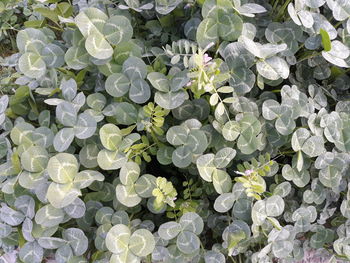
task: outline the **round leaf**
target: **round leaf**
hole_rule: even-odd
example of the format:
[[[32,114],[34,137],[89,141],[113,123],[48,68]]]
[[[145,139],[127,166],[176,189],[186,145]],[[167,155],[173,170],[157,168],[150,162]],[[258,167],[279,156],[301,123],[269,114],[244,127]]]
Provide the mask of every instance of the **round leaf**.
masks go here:
[[[47,151],[42,147],[38,146],[32,146],[26,150],[21,156],[21,163],[23,167],[23,168],[30,172],[40,172],[47,168],[46,167],[48,163],[49,160]]]
[[[120,224],[113,226],[108,232],[106,236],[106,246],[108,250],[115,254],[119,254],[127,251],[131,234],[131,233],[128,227],[124,225]]]
[[[66,153],[60,153],[56,155],[52,157],[51,157],[48,163],[47,170],[49,175],[54,182],[61,183],[67,183],[72,182],[74,177],[75,177],[78,172],[78,164],[77,160],[74,155]]]
[[[134,254],[140,257],[144,257],[152,253],[155,247],[155,241],[153,236],[151,232],[145,229],[138,229],[131,235],[129,243],[129,248],[133,254]]]
[[[178,235],[176,243],[177,247],[182,253],[187,254],[191,254],[198,250],[200,247],[200,241],[198,237],[192,232],[187,231],[183,231]]]

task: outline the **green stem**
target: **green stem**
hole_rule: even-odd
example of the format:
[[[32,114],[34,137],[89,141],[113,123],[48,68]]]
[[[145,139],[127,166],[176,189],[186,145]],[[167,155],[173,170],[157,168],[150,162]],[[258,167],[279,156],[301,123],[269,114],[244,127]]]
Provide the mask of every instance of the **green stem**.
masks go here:
[[[285,12],[285,10],[291,1],[292,0],[289,0],[285,1],[285,2],[279,10],[278,14],[277,12],[277,16],[276,20],[279,21],[280,21],[283,16]]]
[[[286,151],[278,153],[281,155],[285,155],[295,153],[295,151]]]
[[[152,263],[151,254],[146,257],[146,262],[148,263]]]
[[[315,52],[305,57],[300,59],[300,60],[297,61],[297,63],[299,63],[308,59],[311,58],[315,57],[320,55],[320,52]]]
[[[205,249],[202,242],[200,242],[200,246],[203,252],[204,254],[206,250]]]
[[[107,4],[105,4],[105,9],[108,17],[110,17],[110,16]]]
[[[334,27],[337,28],[343,23],[343,21],[339,21],[339,23],[338,21]]]
[[[265,231],[261,228],[262,232],[265,236],[267,239],[268,237],[268,236]]]
[[[232,256],[229,256],[229,257],[233,263],[237,263],[236,262]]]
[[[156,145],[160,147],[161,145],[162,147],[162,144],[159,140],[154,133],[154,132],[152,129],[150,133],[152,138],[156,144]]]
[[[152,147],[156,145],[156,143],[154,143],[150,145],[143,149],[142,148],[142,152],[141,150],[140,152],[135,154],[128,159],[131,159],[139,155],[140,155],[147,150]]]
[[[280,2],[277,0],[275,0],[273,4],[272,12],[275,12],[278,4]]]
[[[177,213],[175,209],[175,207],[173,207],[173,212],[175,217],[175,221],[177,221],[178,220]]]
[[[281,89],[274,89],[276,90],[272,90],[271,92],[276,93],[280,93],[281,91]]]

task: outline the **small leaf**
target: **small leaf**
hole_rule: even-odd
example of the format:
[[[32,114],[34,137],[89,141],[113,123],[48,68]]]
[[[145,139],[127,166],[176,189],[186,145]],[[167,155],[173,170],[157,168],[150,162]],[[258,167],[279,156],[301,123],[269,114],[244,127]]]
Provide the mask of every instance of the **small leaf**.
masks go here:
[[[329,35],[327,31],[321,28],[320,30],[320,34],[322,38],[322,44],[325,52],[326,51],[330,51],[331,49],[331,41]]]

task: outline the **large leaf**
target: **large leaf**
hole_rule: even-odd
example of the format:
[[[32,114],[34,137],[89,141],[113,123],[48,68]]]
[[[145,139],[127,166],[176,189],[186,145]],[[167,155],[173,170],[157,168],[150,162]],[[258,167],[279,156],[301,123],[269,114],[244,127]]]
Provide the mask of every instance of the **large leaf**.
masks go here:
[[[53,143],[54,145],[55,150],[59,152],[63,152],[69,148],[74,139],[74,128],[63,128],[55,135]]]
[[[42,48],[45,47],[48,42],[48,39],[44,32],[38,29],[32,28],[26,28],[26,29],[19,31],[16,37],[16,41],[17,45],[18,48],[21,53],[29,52],[33,52],[37,54],[39,54]]]
[[[129,41],[132,37],[133,33],[133,29],[128,18],[121,16],[116,15],[109,18],[104,25],[103,29],[103,33],[105,37],[108,42],[114,45],[118,45],[119,43]]]
[[[225,256],[221,252],[213,251],[207,251],[204,257],[205,263],[222,263],[226,262]]]
[[[75,177],[78,172],[78,168],[79,168],[77,160],[74,155],[66,153],[60,153],[50,158],[47,169],[49,175],[54,182],[61,183],[65,184],[66,183],[72,182],[74,177]]]
[[[56,208],[63,208],[73,203],[74,201],[81,193],[79,189],[74,187],[72,184],[61,184],[53,182],[52,182],[49,187],[47,191],[47,195],[46,196],[51,205]]]
[[[80,172],[75,176],[74,181],[74,185],[79,189],[85,188],[89,186],[95,181],[102,181],[104,180],[104,176],[99,172],[94,170],[85,170]]]
[[[89,64],[89,55],[84,46],[71,46],[67,51],[64,57],[65,61],[69,67],[76,70],[80,70],[88,66]]]
[[[214,204],[214,208],[217,212],[224,213],[230,210],[232,207],[234,203],[235,199],[232,193],[223,193],[216,199]]]
[[[198,237],[192,232],[187,231],[183,231],[178,235],[176,243],[177,246],[180,251],[185,254],[191,254],[198,250],[200,247],[200,241]]]
[[[25,215],[24,214],[13,209],[7,206],[2,206],[0,209],[0,216],[1,220],[9,225],[14,226],[16,226],[22,223],[25,217]]]
[[[279,57],[275,56],[273,57],[267,58],[257,63],[257,69],[259,73],[260,74],[267,79],[272,80],[276,80],[280,78],[286,79],[289,75],[289,67],[285,60]]]
[[[106,245],[109,251],[110,251],[115,254],[119,254],[127,251],[128,249],[129,242],[131,235],[131,233],[128,227],[122,224],[118,224],[114,226],[108,231],[106,238]]]
[[[13,143],[17,145],[24,144],[32,144],[32,136],[34,129],[34,127],[30,124],[25,122],[21,122],[17,124],[16,124],[11,131],[10,136],[11,139]]]
[[[58,225],[63,221],[64,217],[64,212],[62,209],[56,208],[49,204],[44,206],[38,210],[35,216],[35,222],[40,225],[44,227],[53,227]]]
[[[158,233],[161,238],[165,240],[170,240],[174,238],[179,234],[181,230],[181,226],[179,223],[175,222],[168,222],[161,225],[158,230]]]
[[[203,131],[199,130],[192,130],[188,135],[186,144],[185,145],[190,148],[191,151],[195,154],[200,154],[204,152],[208,145],[208,142],[206,134]]]
[[[236,151],[233,149],[229,147],[225,147],[218,151],[215,155],[214,163],[217,168],[224,168],[232,161],[236,154]]]
[[[223,135],[225,139],[229,141],[233,141],[237,139],[240,134],[240,128],[241,130],[239,123],[235,121],[229,121],[227,122],[226,122],[222,130]]]
[[[88,240],[83,231],[77,228],[68,228],[70,229],[66,229],[62,234],[62,237],[69,242],[69,244],[73,251],[76,256],[79,256],[84,254],[88,247]]]
[[[118,122],[119,123],[123,125],[129,125],[133,124],[137,122],[138,113],[136,108],[133,104],[126,102],[120,102],[122,103],[118,103],[115,107],[115,116]]]
[[[119,202],[128,207],[133,207],[137,205],[141,202],[142,199],[137,194],[133,185],[124,185],[118,184],[116,188],[116,195]]]
[[[200,47],[204,48],[210,44],[211,43],[215,43],[219,40],[218,31],[218,26],[215,20],[211,18],[207,18],[202,21],[198,27],[196,37],[198,44],[199,42]]]
[[[152,197],[152,192],[156,186],[156,177],[150,174],[144,174],[136,181],[134,185],[136,193],[141,197],[143,198],[147,198]]]
[[[213,174],[213,184],[215,189],[219,194],[226,193],[230,191],[231,191],[232,185],[232,181],[228,173],[222,170],[215,170]]]
[[[65,207],[64,208],[65,213],[71,217],[74,218],[79,218],[83,217],[86,211],[86,207],[84,202],[79,198],[76,198],[71,204]]]
[[[212,182],[212,176],[214,172],[215,170],[216,172],[216,167],[214,163],[214,154],[206,154],[199,157],[196,162],[198,170],[200,175],[205,181]]]
[[[21,156],[21,163],[23,167],[23,168],[30,172],[40,172],[46,169],[47,164],[49,159],[47,151],[43,147],[37,146],[32,146],[26,150]]]
[[[188,96],[187,92],[180,90],[181,91],[173,92],[171,91],[167,93],[160,92],[156,92],[155,97],[154,99],[157,104],[166,109],[170,109],[168,110],[174,109],[182,105],[188,97]]]
[[[166,135],[168,142],[175,146],[182,145],[186,143],[188,136],[189,131],[185,127],[179,126],[172,126],[168,131]]]
[[[233,41],[238,39],[238,38],[241,34],[243,26],[243,22],[241,18],[238,15],[234,14],[220,13],[218,17],[217,16],[218,21],[217,22],[219,26],[218,27],[218,35],[224,40],[229,41]]]
[[[156,4],[156,8],[155,6],[156,11],[160,14],[165,15],[169,13],[174,10],[177,6],[178,5],[183,1],[181,0],[156,0],[155,2]]]
[[[65,53],[63,49],[57,45],[53,44],[50,43],[43,48],[41,52],[42,59],[45,61],[47,67],[51,68],[55,68],[60,67],[64,64],[64,55]]]
[[[192,212],[188,212],[184,214],[183,214],[179,221],[179,225],[180,224],[183,231],[189,231],[194,233],[197,235],[199,235],[203,230],[204,226],[203,219],[196,213]]]
[[[245,36],[241,36],[239,40],[239,41],[243,43],[245,48],[251,53],[255,56],[261,59],[265,60],[265,59],[273,57],[280,52],[281,52],[287,49],[287,45],[285,44],[265,44],[263,45],[259,43],[257,43],[250,39]],[[277,66],[277,64],[274,65]]]
[[[112,254],[111,259],[110,257],[110,262],[113,263],[138,263],[140,262],[140,258],[132,253],[130,250],[127,250],[119,254]]]
[[[35,203],[34,199],[30,196],[28,195],[23,195],[19,197],[17,197],[15,202],[14,205],[16,208],[17,209],[23,213],[26,217],[31,219],[34,217],[35,213]]]
[[[284,201],[281,196],[277,195],[275,196],[269,197],[266,201],[266,212],[268,216],[272,216],[275,217],[280,215],[283,213],[285,204]]]
[[[155,241],[153,236],[151,232],[145,229],[138,229],[131,235],[129,243],[129,248],[133,254],[134,254],[140,257],[144,257],[150,254],[154,250],[155,246]]]
[[[104,25],[108,18],[108,16],[103,12],[96,8],[88,8],[81,12],[76,16],[75,21],[81,33],[86,37],[94,33],[98,33],[102,30]]]
[[[346,60],[350,54],[350,48],[341,42],[337,40],[335,40],[331,42],[331,49],[329,50],[322,51],[322,56],[329,62],[337,66],[349,68],[350,66],[348,62]]]
[[[153,87],[159,91],[166,92],[168,92],[170,88],[169,86],[169,82],[165,75],[161,73],[157,72],[152,72],[147,75],[147,78],[150,82]]]
[[[70,127],[74,126],[77,120],[77,113],[72,103],[64,101],[65,102],[60,103],[56,108],[56,116],[59,122],[64,125],[66,126],[70,126]]]
[[[42,247],[35,241],[33,242],[29,242],[25,243],[23,247],[20,249],[19,254],[19,258],[25,263],[41,263],[43,258],[44,251]]]
[[[127,162],[121,169],[119,175],[120,180],[122,184],[127,185],[131,185],[136,182],[140,174],[140,168],[138,164],[134,162]]]
[[[172,156],[172,161],[174,165],[180,168],[184,168],[190,165],[192,161],[192,153],[190,147],[184,146],[180,146],[173,151]]]
[[[123,73],[130,79],[128,80],[145,79],[147,74],[147,69],[146,65],[143,61],[143,60],[137,57],[130,56],[123,64]]]
[[[88,35],[88,36],[85,43],[85,47],[87,51],[92,57],[103,60],[103,59],[107,59],[111,58],[113,53],[113,49],[110,44],[109,44],[101,33],[95,33],[95,32]]]
[[[106,81],[105,86],[107,92],[114,97],[120,97],[124,95],[128,92],[130,84],[130,82],[128,78],[123,74],[119,73],[114,73],[109,76]]]
[[[97,145],[95,144],[87,144],[80,150],[79,155],[79,160],[82,165],[87,168],[93,168],[97,166],[98,166],[97,160],[98,152],[99,154],[99,149]]]
[[[148,84],[145,80],[141,79],[135,79],[131,81],[131,82],[129,94],[129,98],[134,102],[138,104],[142,104],[149,100],[150,96],[151,96],[151,92],[150,88]]]
[[[122,139],[122,135],[120,130],[116,125],[112,124],[104,124],[106,125],[102,126],[99,132],[102,145],[108,150],[112,151],[116,151]]]
[[[66,244],[66,241],[64,239],[53,237],[40,237],[38,240],[39,245],[44,248],[47,249],[56,249]]]
[[[37,54],[31,52],[27,52],[21,56],[18,62],[19,69],[28,77],[31,78],[38,78],[36,79],[43,77],[46,72],[46,66],[45,62],[41,56]]]
[[[120,169],[127,161],[127,160],[126,156],[115,151],[114,151],[103,150],[99,152],[97,158],[98,165],[104,170],[113,170]]]
[[[80,139],[86,139],[92,136],[95,132],[97,124],[94,118],[89,115],[90,114],[84,113],[82,113],[78,116],[77,121],[74,127],[75,136]]]

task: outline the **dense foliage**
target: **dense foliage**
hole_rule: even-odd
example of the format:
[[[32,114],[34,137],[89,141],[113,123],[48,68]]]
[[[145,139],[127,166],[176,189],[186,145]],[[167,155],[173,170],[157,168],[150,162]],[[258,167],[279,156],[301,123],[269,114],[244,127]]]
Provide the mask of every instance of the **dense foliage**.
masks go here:
[[[0,250],[0,262],[11,262],[38,263],[50,260],[60,263],[204,262],[209,263],[240,262],[264,263],[273,262],[292,263],[303,259],[313,262],[319,257],[335,262],[350,261],[350,101],[350,1],[344,0],[121,0],[75,0],[71,1],[49,0],[23,1],[7,0],[0,2],[0,44],[8,49],[1,59],[2,71],[0,107]]]

